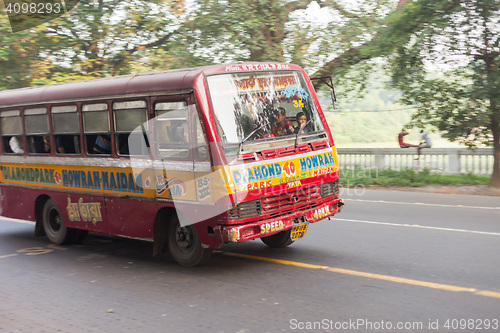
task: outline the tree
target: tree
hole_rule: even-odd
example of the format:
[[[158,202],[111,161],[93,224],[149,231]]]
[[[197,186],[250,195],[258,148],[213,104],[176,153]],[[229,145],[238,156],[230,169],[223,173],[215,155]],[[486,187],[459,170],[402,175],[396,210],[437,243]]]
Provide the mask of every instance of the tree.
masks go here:
[[[82,0],[70,14],[38,27],[34,39],[39,48],[38,53],[26,60],[40,58],[48,82],[52,82],[51,74],[63,72],[70,78],[74,72],[84,76],[98,76],[115,75],[158,68],[183,67],[233,61],[283,61],[297,63],[311,73],[341,74],[343,70],[362,59],[352,56],[376,36],[377,30],[390,12],[400,10],[400,6],[409,0],[359,0],[354,7],[348,0],[326,0],[322,1],[300,0],[194,0],[188,3],[174,0]],[[9,59],[22,58],[23,54],[18,53]],[[43,84],[43,78],[38,78],[38,84]]]
[[[418,127],[432,126],[438,129],[449,140],[459,140],[471,147],[482,145],[494,145],[494,169],[491,178],[491,186],[500,187],[500,96],[498,92],[500,87],[500,3],[496,0],[451,1],[447,0],[422,0],[408,4],[400,14],[391,18],[393,26],[385,32],[386,39],[398,40],[390,50],[395,52],[390,58],[390,62],[394,86],[404,92],[403,103],[418,106],[418,111],[413,115],[411,124]]]
[[[0,88],[13,88],[93,78],[149,70],[158,67],[164,69],[172,65],[169,55],[164,51],[179,46],[174,37],[182,22],[173,7],[178,6],[169,0],[81,0],[76,8],[67,14],[49,22],[31,29],[14,33],[10,32],[6,16],[0,16],[0,68],[3,74],[0,80]]]
[[[31,81],[31,65],[40,60],[39,53],[39,47],[33,38],[33,33],[28,31],[24,31],[13,34],[10,29],[8,17],[0,14],[0,89],[8,89],[28,86]]]
[[[186,34],[193,53],[198,54],[201,61],[208,62],[239,61],[245,60],[256,61],[283,61],[295,63],[302,66],[310,73],[330,75],[338,73],[361,60],[352,58],[354,48],[359,51],[363,45],[373,39],[386,16],[394,10],[400,10],[399,4],[409,0],[359,0],[354,6],[351,1],[339,0],[311,1],[307,0],[294,0],[290,1],[278,0],[198,0],[187,24]],[[335,61],[335,59],[351,59],[348,61]]]

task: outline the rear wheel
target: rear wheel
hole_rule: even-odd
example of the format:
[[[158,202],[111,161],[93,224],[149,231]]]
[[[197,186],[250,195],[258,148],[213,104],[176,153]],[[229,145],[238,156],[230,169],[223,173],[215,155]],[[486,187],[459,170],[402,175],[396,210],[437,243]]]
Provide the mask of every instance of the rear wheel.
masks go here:
[[[193,225],[189,225],[182,227],[177,216],[175,216],[170,222],[168,230],[168,247],[171,255],[176,262],[183,266],[195,266],[205,263],[210,257],[213,249],[205,249],[201,246],[201,242]]]
[[[293,243],[294,242],[291,238],[291,229],[288,230],[285,230],[273,235],[261,238],[262,242],[272,248],[280,248],[285,247]]]
[[[76,229],[71,228],[67,228],[63,221],[63,219],[57,206],[53,200],[49,199],[45,204],[43,210],[42,217],[42,221],[45,233],[49,240],[53,243],[58,244],[71,243],[77,241],[80,237],[84,235],[84,232]]]

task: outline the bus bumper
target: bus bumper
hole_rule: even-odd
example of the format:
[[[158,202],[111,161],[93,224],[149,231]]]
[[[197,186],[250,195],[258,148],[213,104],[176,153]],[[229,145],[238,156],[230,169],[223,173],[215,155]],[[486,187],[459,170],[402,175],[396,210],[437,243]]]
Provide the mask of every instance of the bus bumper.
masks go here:
[[[339,198],[331,202],[308,210],[300,211],[273,219],[248,223],[241,225],[220,226],[217,228],[220,239],[224,243],[235,243],[272,235],[285,230],[291,229],[295,224],[299,223],[308,222],[312,223],[331,217],[339,212],[344,204],[343,200]]]

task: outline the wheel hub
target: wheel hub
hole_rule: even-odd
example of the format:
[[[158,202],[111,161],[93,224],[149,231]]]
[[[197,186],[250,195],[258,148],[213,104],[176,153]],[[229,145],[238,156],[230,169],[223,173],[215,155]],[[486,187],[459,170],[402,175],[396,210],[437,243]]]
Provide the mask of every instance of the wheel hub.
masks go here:
[[[192,239],[190,230],[188,228],[184,227],[178,227],[176,231],[176,241],[179,247],[183,248],[187,248],[191,246]]]
[[[55,231],[57,231],[60,229],[62,222],[61,216],[59,214],[56,210],[52,210],[50,213],[49,218],[51,228]]]

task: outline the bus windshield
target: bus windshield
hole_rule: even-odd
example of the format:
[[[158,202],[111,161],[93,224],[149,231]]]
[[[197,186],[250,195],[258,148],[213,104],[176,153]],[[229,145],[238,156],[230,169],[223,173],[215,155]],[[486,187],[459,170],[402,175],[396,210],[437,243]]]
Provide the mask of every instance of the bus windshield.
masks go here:
[[[305,81],[300,72],[294,71],[270,71],[257,73],[236,73],[208,76],[207,81],[219,136],[224,146],[251,142],[257,140],[267,139],[271,140],[281,137],[295,138],[299,134],[320,134],[324,129]]]

